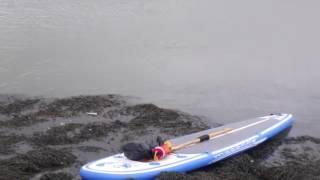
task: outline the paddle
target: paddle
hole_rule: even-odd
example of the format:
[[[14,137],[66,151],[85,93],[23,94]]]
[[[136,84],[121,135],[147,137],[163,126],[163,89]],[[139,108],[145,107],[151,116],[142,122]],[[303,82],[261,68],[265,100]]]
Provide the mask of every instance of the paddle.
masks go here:
[[[212,132],[201,136],[197,138],[186,142],[175,146],[173,146],[171,142],[167,140],[163,144],[152,149],[153,155],[153,159],[156,160],[156,161],[164,158],[169,154],[175,151],[177,151],[190,146],[206,141],[211,139],[215,137],[226,133],[231,131],[233,129],[229,128],[223,128],[225,129],[216,132]]]

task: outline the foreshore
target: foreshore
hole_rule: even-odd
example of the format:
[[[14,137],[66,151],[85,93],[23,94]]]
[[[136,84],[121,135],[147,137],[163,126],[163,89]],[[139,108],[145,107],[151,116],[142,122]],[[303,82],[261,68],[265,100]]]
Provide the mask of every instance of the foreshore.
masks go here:
[[[117,95],[80,96],[64,98],[51,98],[10,95],[0,95],[0,180],[15,179],[67,180],[80,179],[79,174],[80,167],[87,162],[120,152],[120,147],[126,143],[134,141],[152,144],[158,135],[165,139],[191,133],[210,128],[201,118],[187,113],[174,110],[161,108],[153,104],[141,104],[131,102],[128,97]],[[287,137],[288,130],[264,144],[249,151],[215,164],[186,174],[176,173],[163,173],[156,179],[185,179],[196,180],[200,179],[225,180],[245,179],[247,180],[262,179],[269,180],[292,179],[320,179],[320,139],[308,136]]]

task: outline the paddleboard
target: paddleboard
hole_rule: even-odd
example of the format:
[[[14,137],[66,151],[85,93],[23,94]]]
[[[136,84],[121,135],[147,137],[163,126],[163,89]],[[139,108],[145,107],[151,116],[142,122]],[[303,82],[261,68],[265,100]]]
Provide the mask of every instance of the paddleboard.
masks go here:
[[[209,140],[193,145],[187,147],[170,154],[165,158],[159,161],[143,162],[128,160],[123,153],[118,154],[95,161],[94,161],[83,166],[80,171],[80,175],[83,180],[101,180],[110,179],[114,180],[119,179],[153,179],[162,172],[186,172],[209,165],[251,148],[256,146],[271,138],[292,125],[293,121],[292,114],[278,114],[260,117],[248,120],[230,124],[175,138],[170,140],[173,145],[178,145],[194,139],[206,134],[214,132],[220,132],[227,128],[231,130],[214,137]]]

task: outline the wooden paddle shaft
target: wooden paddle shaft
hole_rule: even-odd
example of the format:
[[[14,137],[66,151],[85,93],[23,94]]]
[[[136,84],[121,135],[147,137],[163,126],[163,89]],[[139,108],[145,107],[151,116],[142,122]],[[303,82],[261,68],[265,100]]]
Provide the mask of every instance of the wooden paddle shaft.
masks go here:
[[[186,142],[182,144],[176,145],[178,146],[173,146],[171,149],[171,151],[176,151],[189,146],[192,145],[208,140],[209,140],[214,137],[218,136],[222,134],[224,134],[232,130],[231,128],[224,128],[223,130],[215,132],[212,132],[208,134],[203,135],[193,140]]]

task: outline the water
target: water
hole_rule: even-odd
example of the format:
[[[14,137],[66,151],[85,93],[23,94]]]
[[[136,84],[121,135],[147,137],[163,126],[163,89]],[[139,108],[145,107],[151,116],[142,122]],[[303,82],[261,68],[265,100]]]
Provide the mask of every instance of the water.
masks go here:
[[[306,134],[320,137],[318,118],[320,114],[319,57],[320,33],[319,8],[320,2],[314,1],[251,1],[218,2],[209,0],[200,1],[170,0],[155,1],[145,0],[54,0],[0,0],[0,93],[16,93],[40,96],[56,96],[60,97],[84,94],[99,94],[114,93],[139,97],[144,101],[152,102],[163,107],[179,109],[193,114],[202,115],[213,121],[223,123],[233,122],[274,112],[289,112],[295,115],[296,123],[291,134],[296,135]]]

